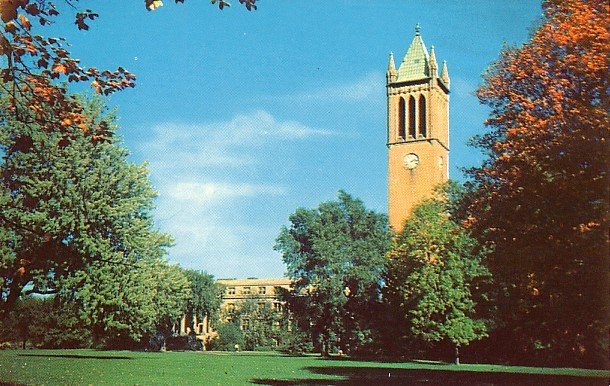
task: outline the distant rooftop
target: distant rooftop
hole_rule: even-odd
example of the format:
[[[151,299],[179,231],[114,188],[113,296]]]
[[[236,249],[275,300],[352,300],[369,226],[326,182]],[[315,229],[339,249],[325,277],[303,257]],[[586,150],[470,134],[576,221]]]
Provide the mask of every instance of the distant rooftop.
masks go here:
[[[215,281],[219,283],[228,286],[280,286],[284,286],[292,284],[293,280],[289,278],[281,277],[283,278],[254,278],[238,279],[234,278],[226,279],[219,279]]]

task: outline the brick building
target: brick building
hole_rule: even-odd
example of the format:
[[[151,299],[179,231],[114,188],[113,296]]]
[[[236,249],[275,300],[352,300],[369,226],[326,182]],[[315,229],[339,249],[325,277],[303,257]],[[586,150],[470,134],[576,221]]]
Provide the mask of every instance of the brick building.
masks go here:
[[[427,50],[421,37],[418,25],[414,37],[397,70],[395,66],[393,54],[390,55],[386,76],[387,102],[388,191],[388,212],[390,227],[399,232],[414,206],[426,197],[430,197],[435,186],[448,180],[449,134],[449,99],[450,81],[446,63],[443,61],[440,77],[438,73],[438,66],[434,48]]]

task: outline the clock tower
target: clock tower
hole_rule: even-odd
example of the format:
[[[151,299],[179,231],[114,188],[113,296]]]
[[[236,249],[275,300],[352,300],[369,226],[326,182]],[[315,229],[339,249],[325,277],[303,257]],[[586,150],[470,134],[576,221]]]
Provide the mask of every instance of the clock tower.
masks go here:
[[[448,180],[449,132],[449,97],[450,81],[446,64],[443,62],[440,77],[438,73],[438,66],[433,45],[428,52],[420,35],[419,24],[415,30],[415,35],[397,71],[391,52],[386,74],[387,82],[387,116],[388,176],[388,213],[390,225],[397,232],[401,231],[405,220],[410,216],[413,207],[432,194],[437,185]]]

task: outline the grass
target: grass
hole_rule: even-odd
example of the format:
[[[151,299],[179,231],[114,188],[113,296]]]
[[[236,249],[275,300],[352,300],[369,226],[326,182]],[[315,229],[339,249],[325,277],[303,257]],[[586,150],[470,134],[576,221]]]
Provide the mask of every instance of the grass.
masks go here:
[[[249,384],[272,385],[346,385],[351,384],[400,385],[421,384],[438,385],[608,385],[610,371],[563,368],[543,368],[491,365],[456,365],[424,362],[392,363],[359,361],[343,359],[324,359],[317,356],[290,357],[274,353],[169,352],[154,353],[119,351],[69,350],[0,350],[0,384],[55,385],[75,384],[80,385],[117,385],[121,384],[138,385],[168,384],[175,385],[242,385]]]

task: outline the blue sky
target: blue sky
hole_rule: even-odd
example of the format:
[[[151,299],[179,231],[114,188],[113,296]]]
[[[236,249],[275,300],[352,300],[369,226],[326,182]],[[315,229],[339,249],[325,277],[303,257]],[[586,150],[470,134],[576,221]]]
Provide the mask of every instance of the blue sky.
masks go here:
[[[137,75],[137,87],[110,97],[109,104],[118,108],[120,133],[135,162],[148,162],[151,180],[158,191],[156,225],[176,238],[176,246],[170,250],[169,260],[190,268],[205,270],[217,277],[258,277],[281,276],[285,270],[279,255],[272,250],[276,235],[297,207],[314,207],[322,201],[334,199],[340,188],[363,200],[369,209],[386,213],[386,143],[385,71],[391,50],[399,63],[412,39],[416,23],[420,23],[422,37],[428,49],[434,44],[438,61],[447,60],[451,81],[451,130],[450,177],[462,179],[460,168],[479,163],[480,155],[465,144],[472,135],[482,132],[486,111],[473,95],[485,68],[496,58],[503,45],[524,43],[541,10],[536,1],[348,1],[260,1],[258,11],[248,12],[237,4],[221,12],[206,1],[188,0],[180,6],[170,0],[156,12],[145,12],[142,0],[110,0],[102,2],[80,1],[79,7],[92,8],[101,15],[88,32],[67,31],[72,53],[86,66],[112,69],[122,65]]]

